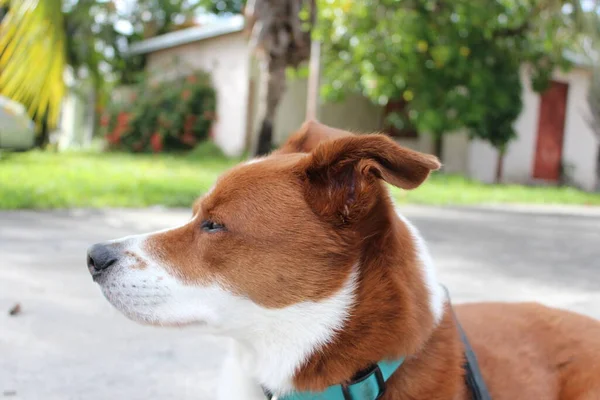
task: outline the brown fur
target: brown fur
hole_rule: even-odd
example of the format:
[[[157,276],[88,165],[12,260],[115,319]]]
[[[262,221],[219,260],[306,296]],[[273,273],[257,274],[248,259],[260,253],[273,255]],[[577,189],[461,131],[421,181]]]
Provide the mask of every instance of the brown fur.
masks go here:
[[[600,399],[600,325],[597,321],[571,312],[549,308],[535,303],[523,304],[480,303],[457,306],[457,313],[477,354],[485,378],[494,399],[534,399],[583,400]]]
[[[331,342],[311,356],[297,371],[294,382],[300,390],[321,390],[330,385],[346,382],[357,372],[382,359],[407,356],[407,360],[389,381],[385,400],[434,399],[468,399],[463,377],[463,349],[453,320],[447,308],[441,323],[434,325],[422,270],[417,261],[415,244],[405,224],[396,215],[383,182],[407,189],[417,188],[440,165],[435,157],[402,148],[383,135],[357,136],[313,122],[307,123],[280,149],[260,162],[238,166],[221,177],[213,190],[194,204],[194,218],[186,226],[154,236],[146,249],[170,266],[172,273],[190,284],[219,283],[265,307],[279,308],[303,301],[325,299],[340,289],[354,267],[359,269],[355,305],[345,326]],[[533,399],[584,400],[600,398],[600,323],[578,315],[534,305],[477,304],[457,307],[457,311],[481,362],[483,372],[495,400]],[[226,231],[208,234],[199,227],[205,219],[225,224]]]

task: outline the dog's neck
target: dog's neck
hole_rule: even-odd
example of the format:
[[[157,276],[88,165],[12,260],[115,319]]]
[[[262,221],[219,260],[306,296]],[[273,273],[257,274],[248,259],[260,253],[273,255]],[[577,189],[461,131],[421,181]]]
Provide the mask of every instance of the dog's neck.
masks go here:
[[[344,286],[333,296],[324,301],[300,303],[284,309],[263,311],[263,319],[248,337],[248,330],[243,337],[237,337],[242,349],[240,356],[244,367],[262,386],[279,395],[295,390],[320,391],[331,385],[347,381],[359,371],[377,361],[405,356],[409,358],[403,370],[414,364],[414,356],[426,350],[426,344],[449,324],[444,312],[444,293],[436,280],[432,261],[417,230],[404,217],[388,216],[391,224],[384,234],[365,245],[365,250],[360,264],[354,267]]]
[[[246,312],[253,316],[251,325],[241,326],[228,334],[238,342],[236,357],[247,374],[255,379],[259,384],[273,393],[282,394],[295,390],[293,379],[299,367],[318,349],[333,341],[336,332],[342,329],[354,302],[357,285],[358,267],[354,265],[344,286],[333,296],[320,302],[304,302],[281,309],[270,309],[258,308]]]

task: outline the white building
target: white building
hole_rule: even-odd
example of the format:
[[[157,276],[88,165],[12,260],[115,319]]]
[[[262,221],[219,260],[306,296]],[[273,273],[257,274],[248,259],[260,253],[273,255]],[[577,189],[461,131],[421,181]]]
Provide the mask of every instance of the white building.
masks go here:
[[[591,70],[582,63],[575,63],[574,68],[567,73],[556,72],[548,91],[541,96],[532,91],[527,66],[522,67],[523,91],[523,112],[516,122],[517,138],[509,146],[504,162],[503,181],[519,183],[558,182],[564,172],[570,182],[587,190],[594,190],[598,184],[599,147],[598,139],[588,123],[587,92],[591,79]],[[217,109],[218,119],[214,128],[214,137],[217,144],[229,155],[239,155],[250,145],[260,119],[258,107],[260,73],[248,47],[241,16],[235,16],[211,25],[191,28],[159,36],[135,44],[130,50],[132,54],[147,54],[147,69],[165,72],[174,57],[193,68],[200,68],[210,72],[217,92]],[[497,158],[495,150],[487,144],[478,140],[469,141],[465,133],[458,133],[445,136],[443,158],[446,171],[464,174],[485,182],[494,181]],[[330,125],[355,131],[371,132],[385,129],[384,125],[386,108],[380,107],[359,96],[351,96],[341,103],[320,103],[318,112],[319,120]],[[306,109],[307,84],[305,79],[296,79],[289,82],[286,94],[279,108],[274,133],[276,141],[281,142],[303,122]],[[427,152],[432,152],[434,144],[428,135],[410,135],[396,138],[401,144]]]

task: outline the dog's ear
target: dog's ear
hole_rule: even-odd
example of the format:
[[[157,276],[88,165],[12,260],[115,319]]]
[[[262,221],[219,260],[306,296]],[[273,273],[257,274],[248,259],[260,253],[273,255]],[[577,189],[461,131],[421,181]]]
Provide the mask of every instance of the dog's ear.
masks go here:
[[[303,153],[310,152],[316,148],[320,143],[347,136],[351,136],[354,135],[350,132],[328,126],[313,120],[308,120],[301,126],[299,130],[289,137],[287,141],[278,149],[273,154]]]
[[[385,135],[375,134],[343,137],[321,143],[314,151],[299,162],[296,168],[305,181],[305,196],[315,211],[325,216],[332,217],[336,221],[348,222],[361,216],[374,205],[381,191],[380,180],[404,189],[414,189],[423,183],[431,172],[440,168],[441,164],[435,156],[422,153],[402,147]]]

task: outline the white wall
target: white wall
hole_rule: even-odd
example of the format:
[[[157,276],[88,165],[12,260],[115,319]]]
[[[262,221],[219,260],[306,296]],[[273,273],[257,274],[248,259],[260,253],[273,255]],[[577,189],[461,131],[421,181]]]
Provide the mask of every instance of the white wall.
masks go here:
[[[359,95],[350,95],[345,98],[343,102],[335,103],[323,103],[319,109],[319,119],[325,124],[352,131],[359,133],[371,133],[380,130],[382,126],[383,111],[381,107],[374,104],[366,98]]]
[[[488,143],[478,139],[475,139],[470,142],[468,153],[468,176],[479,181],[489,183],[494,182],[495,178],[495,171],[497,160],[497,151],[490,145]]]
[[[503,174],[503,182],[527,183],[532,181],[535,154],[537,139],[537,135],[541,98],[539,94],[533,91],[530,75],[529,68],[525,66],[521,69],[522,95],[523,109],[515,124],[515,129],[518,135],[510,144],[504,159]],[[494,156],[494,172],[496,159]],[[498,153],[494,150],[494,154]]]
[[[448,134],[443,137],[443,152],[442,156],[443,162],[443,172],[452,173],[466,174],[468,169],[469,147],[469,138],[467,132],[457,132]],[[423,149],[424,152],[433,152],[429,149]],[[431,138],[428,139],[432,142]]]
[[[305,119],[306,111],[307,87],[307,79],[296,78],[298,79],[287,79],[287,89],[278,107],[274,125],[273,139],[276,144],[281,144],[294,132],[301,126]],[[259,121],[261,116],[258,117]]]
[[[89,115],[94,107],[95,103],[94,99],[90,98],[90,87],[79,87],[79,91],[75,92],[70,88],[61,103],[61,112],[59,122],[56,130],[51,133],[52,142],[56,141],[59,149],[63,150],[71,148],[84,148],[90,145],[95,123],[93,119],[94,115]]]
[[[353,95],[346,98],[343,102],[335,103],[321,103],[318,112],[318,120],[325,124],[339,128],[362,133],[373,132],[381,129],[381,117],[382,109],[361,96]],[[282,143],[289,135],[297,130],[305,120],[307,96],[307,80],[303,78],[288,79],[286,92],[279,106],[276,117],[274,138],[276,143]]]
[[[587,101],[587,94],[592,74],[588,71],[579,69],[571,72],[568,76],[569,88],[563,152],[562,158],[567,170],[568,177],[577,185],[587,190],[595,189],[597,180],[596,171],[596,165],[598,158],[598,140],[588,122],[590,117]]]
[[[149,54],[147,68],[152,72],[173,64],[173,58],[178,57],[181,63],[195,69],[203,69],[211,74],[217,97],[217,120],[213,128],[214,140],[225,153],[232,156],[241,154],[244,149],[246,134],[250,54],[246,39],[242,33],[233,33],[163,50]],[[178,71],[164,71],[166,76]]]
[[[77,115],[76,117],[77,104],[78,100],[77,95],[69,91],[63,99],[61,103],[61,112],[56,134],[58,138],[58,148],[61,150],[68,149],[74,140],[75,134]]]

